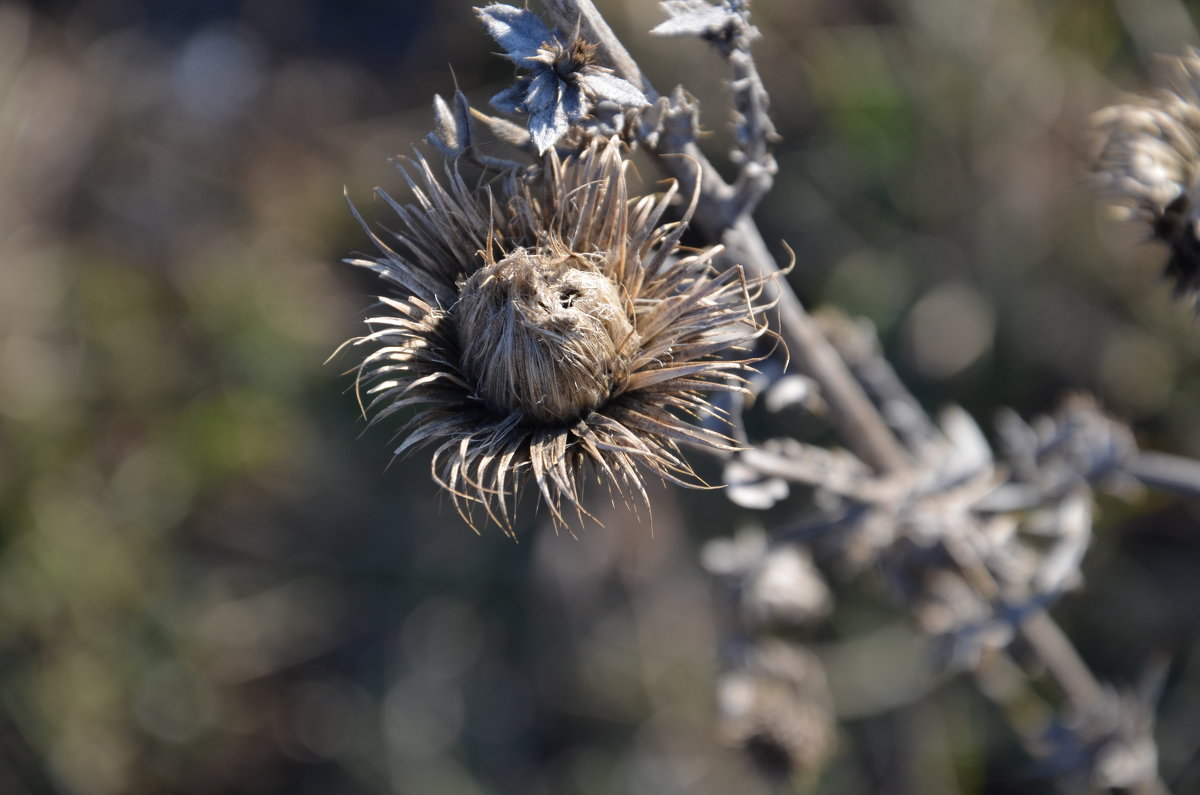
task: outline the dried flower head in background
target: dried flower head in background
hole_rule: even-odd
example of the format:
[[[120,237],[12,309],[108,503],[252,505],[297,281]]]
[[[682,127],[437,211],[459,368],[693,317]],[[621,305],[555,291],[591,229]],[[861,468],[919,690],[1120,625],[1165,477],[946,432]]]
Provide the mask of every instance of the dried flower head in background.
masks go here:
[[[1164,275],[1174,282],[1175,295],[1195,297],[1200,287],[1200,127],[1200,52],[1195,51],[1171,62],[1178,75],[1174,89],[1101,110],[1093,118],[1099,133],[1092,166],[1104,191],[1130,217],[1146,222],[1153,236],[1166,244],[1171,251]]]
[[[837,740],[833,705],[824,667],[819,658],[799,646],[777,638],[766,638],[754,642],[734,641],[725,651],[724,666],[717,683],[717,710],[721,735],[726,742],[743,749],[760,772],[770,780],[803,779],[821,771],[836,748]]]
[[[697,485],[695,474],[679,453],[680,442],[729,450],[730,439],[698,423],[715,412],[703,393],[734,388],[747,361],[714,358],[757,338],[764,331],[754,318],[753,296],[739,267],[716,274],[710,263],[717,248],[685,253],[677,245],[686,223],[661,223],[676,191],[674,184],[662,195],[629,199],[620,144],[602,141],[563,161],[552,151],[540,167],[510,170],[498,186],[471,189],[453,164],[440,179],[423,158],[415,160],[416,177],[408,176],[417,203],[405,207],[384,196],[402,222],[393,244],[372,235],[381,255],[349,262],[372,269],[400,294],[380,299],[385,312],[367,320],[372,332],[350,343],[374,348],[359,367],[358,381],[376,421],[407,411],[397,455],[421,444],[434,444],[432,476],[451,496],[460,514],[474,527],[473,506],[511,534],[512,501],[521,482],[531,475],[557,527],[568,525],[568,510],[583,518],[579,487],[588,464],[613,492],[645,498],[637,464],[676,484]]]

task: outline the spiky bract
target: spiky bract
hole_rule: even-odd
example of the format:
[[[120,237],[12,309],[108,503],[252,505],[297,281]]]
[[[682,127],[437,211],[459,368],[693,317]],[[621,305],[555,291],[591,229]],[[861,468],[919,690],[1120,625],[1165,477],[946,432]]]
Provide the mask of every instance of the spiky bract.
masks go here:
[[[732,440],[700,423],[707,416],[718,416],[704,393],[737,388],[748,360],[716,357],[747,344],[764,332],[754,317],[757,288],[747,284],[740,267],[717,273],[710,263],[717,250],[685,251],[678,245],[685,223],[662,223],[677,190],[673,183],[664,194],[630,199],[620,144],[601,141],[562,161],[551,151],[539,167],[509,172],[498,185],[470,188],[453,163],[439,177],[421,156],[405,172],[416,202],[404,206],[383,195],[402,222],[390,241],[372,234],[380,256],[348,261],[375,271],[398,293],[380,299],[384,312],[367,320],[372,332],[350,343],[374,349],[359,366],[358,383],[374,423],[397,414],[403,418],[397,455],[421,445],[433,445],[432,478],[449,492],[459,513],[475,528],[477,507],[506,532],[513,533],[513,503],[520,484],[531,477],[557,528],[584,517],[580,489],[585,472],[591,471],[616,494],[646,499],[638,467],[683,486],[699,482],[678,448],[683,443],[729,451]]]

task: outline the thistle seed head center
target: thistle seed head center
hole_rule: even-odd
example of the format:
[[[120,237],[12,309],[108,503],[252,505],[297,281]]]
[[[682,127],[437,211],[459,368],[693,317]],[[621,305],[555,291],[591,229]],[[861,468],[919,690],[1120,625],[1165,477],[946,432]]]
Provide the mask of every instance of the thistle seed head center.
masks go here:
[[[460,296],[454,310],[459,337],[462,370],[482,400],[502,413],[520,412],[528,423],[561,424],[586,415],[620,391],[639,341],[618,286],[607,276],[577,256],[517,249],[500,261],[483,267],[459,284]]]

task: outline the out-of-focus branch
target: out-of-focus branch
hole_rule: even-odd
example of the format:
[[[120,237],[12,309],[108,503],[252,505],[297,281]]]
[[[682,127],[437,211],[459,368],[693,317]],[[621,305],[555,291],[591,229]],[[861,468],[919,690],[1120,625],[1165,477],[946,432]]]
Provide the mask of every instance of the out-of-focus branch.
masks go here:
[[[918,458],[940,434],[925,409],[901,380],[888,360],[882,355],[875,328],[869,321],[856,319],[835,312],[822,314],[820,318],[827,337],[849,368],[852,374],[867,392],[890,426],[903,441],[907,449]]]
[[[711,241],[723,243],[722,264],[743,267],[775,309],[768,321],[788,347],[800,370],[816,382],[832,423],[852,456],[789,440],[772,440],[739,453],[733,461],[787,491],[785,481],[802,483],[840,498],[822,517],[777,533],[771,549],[804,542],[835,528],[846,559],[855,556],[855,545],[903,591],[924,630],[958,645],[987,692],[989,663],[1003,662],[1001,674],[1017,671],[1013,658],[1028,664],[1022,680],[1045,676],[1060,694],[1049,699],[1066,715],[1055,741],[1079,754],[1060,770],[1089,775],[1091,784],[1147,795],[1167,792],[1157,776],[1151,704],[1126,703],[1099,682],[1045,608],[1074,582],[1091,536],[1093,486],[1137,483],[1200,498],[1200,462],[1138,451],[1131,432],[1086,401],[1074,401],[1060,416],[1001,430],[1000,458],[967,412],[943,412],[935,424],[882,355],[872,331],[856,332],[851,323],[827,329],[809,315],[782,275],[749,212],[770,188],[776,165],[770,149],[776,134],[768,113],[768,97],[749,48],[755,34],[745,0],[672,0],[665,4],[673,18],[654,31],[663,35],[696,35],[715,45],[729,67],[737,146],[732,158],[741,170],[733,184],[721,177],[697,145],[699,105],[680,87],[666,97],[657,92],[590,0],[543,0],[557,29],[587,38],[619,76],[640,87],[655,106],[643,114],[640,139],[687,194],[698,198],[691,224]],[[1099,757],[1129,739],[1141,744],[1119,770]],[[1036,545],[1018,541],[1018,533],[1041,537]],[[1023,730],[1031,748],[1045,739]],[[1038,695],[1025,681],[1022,692]]]
[[[904,472],[910,467],[907,455],[877,410],[778,270],[753,220],[744,215],[730,227],[722,229],[723,218],[701,217],[703,202],[697,212],[697,225],[708,234],[720,234],[729,261],[743,266],[749,276],[770,279],[764,284],[765,299],[777,301],[778,329],[799,369],[816,381],[828,406],[830,419],[849,448],[879,474]],[[679,163],[678,159],[666,158],[664,162]]]
[[[786,454],[774,451],[767,446],[755,446],[742,451],[739,456],[740,461],[761,474],[825,490],[842,497],[866,504],[885,504],[894,501],[905,493],[907,483],[902,480],[874,477],[858,459],[817,446],[805,445],[790,438],[778,442],[790,443]]]
[[[1162,453],[1142,451],[1126,466],[1123,471],[1145,486],[1171,492],[1185,497],[1200,498],[1200,461]]]
[[[1082,712],[1094,709],[1104,696],[1104,691],[1074,647],[1058,625],[1044,610],[1039,610],[1025,618],[1019,628],[1020,636],[1075,709]]]

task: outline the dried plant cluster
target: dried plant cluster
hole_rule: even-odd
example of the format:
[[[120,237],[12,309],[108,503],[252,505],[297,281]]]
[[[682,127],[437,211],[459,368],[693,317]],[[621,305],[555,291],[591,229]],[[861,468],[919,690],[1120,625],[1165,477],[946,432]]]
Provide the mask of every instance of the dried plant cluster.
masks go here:
[[[510,533],[518,485],[530,478],[558,528],[585,518],[580,483],[590,472],[615,492],[646,499],[640,472],[688,485],[696,479],[679,446],[699,446],[724,457],[727,494],[744,509],[765,510],[800,491],[805,515],[783,528],[708,543],[702,561],[728,595],[724,663],[716,688],[721,735],[742,748],[773,780],[816,776],[835,749],[837,709],[820,656],[805,649],[801,640],[832,612],[841,584],[875,575],[888,586],[930,648],[931,668],[967,673],[1011,720],[1014,736],[1068,789],[1163,793],[1153,733],[1156,687],[1130,691],[1100,683],[1046,611],[1065,593],[1081,587],[1097,492],[1130,499],[1145,487],[1200,494],[1195,463],[1139,450],[1129,429],[1081,395],[1053,416],[1026,422],[1012,413],[1001,419],[993,444],[965,410],[951,406],[932,419],[884,358],[872,327],[835,314],[810,316],[782,279],[749,213],[770,188],[776,169],[768,98],[750,50],[757,36],[746,0],[668,0],[656,35],[693,37],[713,46],[728,68],[737,175],[727,183],[698,148],[699,107],[685,90],[658,93],[589,0],[546,0],[546,22],[529,10],[495,3],[475,11],[519,71],[515,85],[492,98],[500,118],[473,109],[464,95],[435,100],[435,128],[429,139],[450,161],[440,173],[418,156],[407,175],[415,202],[406,206],[384,196],[401,221],[393,237],[373,236],[381,254],[350,262],[374,270],[391,288],[367,335],[350,342],[367,351],[357,378],[375,422],[399,416],[402,452],[429,444],[434,477],[471,525],[477,509]],[[1197,228],[1200,154],[1200,55],[1175,62],[1184,79],[1178,89],[1102,111],[1095,167],[1104,189],[1172,248],[1167,273],[1180,293],[1193,294],[1200,283]],[[754,440],[741,418],[753,398],[769,411],[795,404],[839,435],[844,447],[821,446],[801,434]],[[784,375],[783,355],[768,355],[757,378],[746,382],[747,347],[767,331],[754,318],[767,308],[800,373]],[[663,195],[630,196],[626,154],[643,150],[674,181]],[[731,439],[705,425],[720,413],[708,400],[718,390],[730,396]],[[479,126],[514,150],[509,159],[477,140]],[[687,224],[710,244],[694,251],[679,244]],[[481,173],[475,188],[464,174]]]
[[[1170,254],[1163,275],[1173,282],[1176,295],[1194,303],[1200,284],[1200,108],[1200,50],[1169,61],[1174,78],[1174,88],[1103,109],[1096,114],[1097,137],[1094,167],[1102,190],[1115,202],[1123,214],[1147,224],[1152,236],[1168,246]]]

